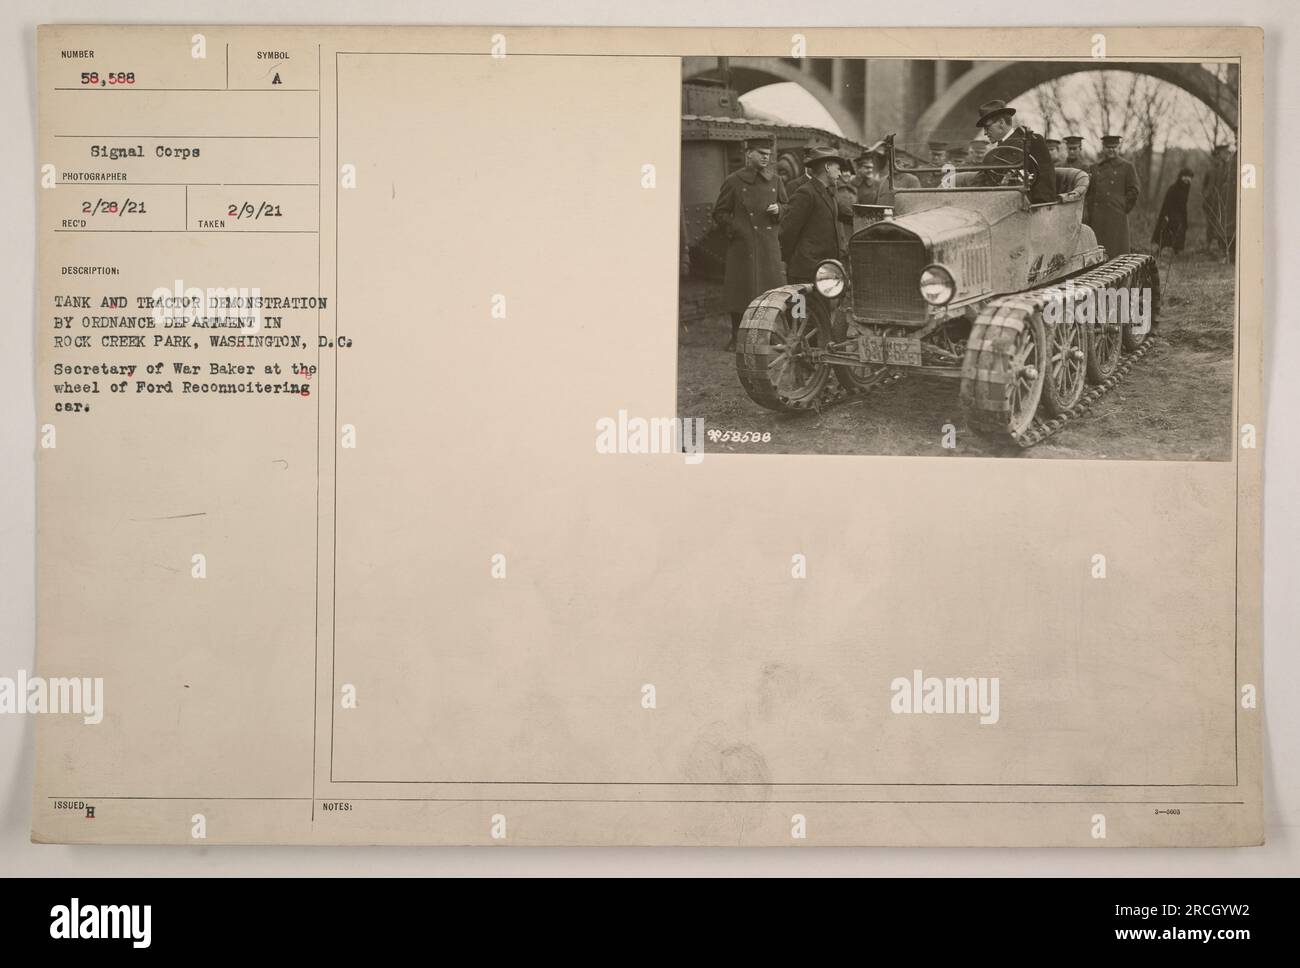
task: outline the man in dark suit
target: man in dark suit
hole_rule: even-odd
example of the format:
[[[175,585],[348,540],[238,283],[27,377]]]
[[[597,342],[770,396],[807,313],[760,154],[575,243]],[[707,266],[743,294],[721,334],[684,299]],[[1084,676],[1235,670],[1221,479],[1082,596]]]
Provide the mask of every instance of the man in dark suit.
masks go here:
[[[844,160],[836,150],[828,146],[819,146],[808,153],[805,168],[810,177],[794,194],[782,215],[779,233],[781,251],[786,263],[786,275],[790,283],[813,282],[817,266],[824,259],[840,258],[839,213],[836,190]]]
[[[1029,199],[1032,204],[1055,201],[1057,196],[1056,190],[1055,167],[1050,150],[1041,136],[1014,122],[1015,109],[1007,107],[1002,100],[994,100],[981,105],[976,127],[984,129],[990,143],[990,156],[996,151],[999,157],[1012,158],[1016,149],[1023,153],[1023,162],[1029,189]],[[991,156],[986,158],[986,163],[993,163]]]

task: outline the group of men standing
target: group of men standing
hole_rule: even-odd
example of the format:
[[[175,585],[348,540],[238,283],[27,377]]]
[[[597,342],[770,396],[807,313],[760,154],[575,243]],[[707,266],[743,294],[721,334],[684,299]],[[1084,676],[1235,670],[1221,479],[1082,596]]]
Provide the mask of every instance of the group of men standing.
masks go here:
[[[811,145],[805,149],[802,173],[784,184],[771,168],[772,142],[764,139],[745,143],[745,166],[725,178],[711,215],[728,237],[723,299],[732,321],[729,349],[734,349],[743,313],[755,296],[787,283],[812,283],[819,262],[844,256],[853,225],[853,203],[892,205],[895,189],[1003,184],[1008,178],[1023,177],[1031,205],[1058,199],[1057,167],[1085,169],[1080,136],[1049,140],[1014,121],[1015,110],[1000,100],[982,104],[976,124],[985,136],[962,147],[931,143],[931,163],[939,169],[945,165],[985,165],[981,171],[953,173],[890,171],[889,153],[883,146],[858,157],[856,167],[833,146]],[[1119,155],[1120,137],[1109,135],[1102,139],[1102,157],[1090,168],[1084,216],[1111,257],[1131,251],[1127,217],[1137,203],[1140,190],[1135,167]]]
[[[853,216],[846,176],[851,167],[837,149],[820,145],[810,147],[804,154],[804,172],[784,185],[770,167],[772,144],[765,140],[746,143],[744,167],[725,178],[712,213],[714,221],[727,233],[728,243],[724,289],[724,301],[731,318],[731,338],[727,348],[734,349],[743,312],[755,296],[787,283],[811,282],[821,260],[839,257],[846,246]]]

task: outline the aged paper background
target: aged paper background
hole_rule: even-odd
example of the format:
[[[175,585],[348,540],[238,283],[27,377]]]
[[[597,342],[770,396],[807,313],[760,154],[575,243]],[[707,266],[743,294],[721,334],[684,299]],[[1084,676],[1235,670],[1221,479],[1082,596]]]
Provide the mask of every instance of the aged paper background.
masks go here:
[[[679,55],[783,49],[789,31],[509,31],[511,57],[484,57],[485,30],[208,29],[209,43],[318,52],[319,105],[262,112],[213,98],[175,123],[240,125],[239,131],[319,133],[320,236],[180,237],[162,267],[146,238],[117,238],[111,257],[91,237],[44,234],[57,201],[44,197],[39,334],[63,264],[112,261],[125,275],[112,289],[134,295],[223,264],[242,286],[330,296],[330,310],[292,325],[354,340],[352,348],[320,353],[319,393],[308,401],[150,400],[59,423],[59,448],[39,455],[39,673],[105,676],[109,714],[99,727],[48,717],[40,722],[33,836],[55,842],[191,843],[190,816],[205,813],[211,843],[490,843],[489,818],[506,815],[512,844],[789,844],[791,814],[809,817],[809,844],[1088,844],[1091,815],[1108,815],[1108,846],[1250,844],[1262,838],[1259,719],[1237,709],[1238,684],[1259,681],[1259,452],[1239,451],[1233,463],[1095,462],[711,455],[694,467],[670,456],[599,456],[592,447],[598,417],[674,414]],[[1113,58],[1242,56],[1243,158],[1262,140],[1261,38],[1256,31],[1108,30]],[[913,670],[1002,678],[1002,722],[982,729],[967,717],[892,717],[887,684]],[[1243,194],[1237,420],[1261,424],[1261,200]],[[1006,56],[1005,33],[807,31],[819,55]],[[108,60],[173,49],[190,31],[57,28],[42,32],[42,71],[58,47],[92,46]],[[94,127],[93,96],[60,96],[41,83],[43,151],[59,153],[53,134]],[[1026,31],[1015,45],[1026,57],[1079,56],[1089,31]],[[51,808],[57,797],[95,801],[96,823]],[[1086,565],[1097,550],[1107,554],[1113,579],[1090,582]],[[336,192],[331,172],[355,163],[358,188]],[[509,579],[493,582],[486,563],[495,552],[509,557]],[[790,553],[808,555],[809,579],[789,580]],[[334,446],[341,423],[359,429],[355,451]],[[138,108],[151,131],[170,94]],[[358,708],[337,709],[342,683],[358,686]],[[193,552],[208,556],[210,578],[190,580]],[[490,319],[489,298],[508,293],[508,319]],[[808,497],[797,514],[775,513],[796,489]],[[655,683],[660,708],[640,708],[641,684]],[[659,189],[640,188],[643,163],[657,165]],[[42,373],[39,415],[52,403]],[[937,527],[932,507],[960,526]]]

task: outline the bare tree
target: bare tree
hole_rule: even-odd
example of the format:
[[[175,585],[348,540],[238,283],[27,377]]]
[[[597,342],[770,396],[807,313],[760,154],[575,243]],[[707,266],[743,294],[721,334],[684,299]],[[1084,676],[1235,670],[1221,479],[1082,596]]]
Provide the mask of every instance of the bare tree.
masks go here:
[[[1201,179],[1202,209],[1206,224],[1207,246],[1230,262],[1235,257],[1237,189],[1236,133],[1224,120],[1215,106],[1229,103],[1237,97],[1237,77],[1234,64],[1204,64],[1213,79],[1210,96],[1211,104],[1198,102],[1188,125],[1190,132],[1205,148],[1210,157],[1210,164]]]

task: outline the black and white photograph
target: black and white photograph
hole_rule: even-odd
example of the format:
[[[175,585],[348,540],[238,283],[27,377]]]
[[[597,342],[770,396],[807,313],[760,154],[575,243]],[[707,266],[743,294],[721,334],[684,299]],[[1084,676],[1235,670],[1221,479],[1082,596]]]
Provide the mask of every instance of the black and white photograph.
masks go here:
[[[708,449],[721,452],[1223,461],[1231,458],[1233,370],[1237,313],[1236,223],[1238,180],[1239,67],[1235,62],[993,61],[718,56],[683,58],[678,403],[681,418],[703,419]]]

